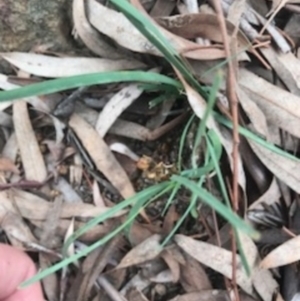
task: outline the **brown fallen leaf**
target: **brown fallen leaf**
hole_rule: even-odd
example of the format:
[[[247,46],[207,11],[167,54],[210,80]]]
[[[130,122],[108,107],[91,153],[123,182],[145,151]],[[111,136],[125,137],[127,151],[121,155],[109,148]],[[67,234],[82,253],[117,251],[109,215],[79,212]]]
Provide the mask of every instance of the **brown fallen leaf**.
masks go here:
[[[25,172],[26,179],[35,181],[39,182],[43,182],[47,176],[47,172],[44,160],[42,155],[35,135],[31,124],[27,107],[27,103],[24,101],[19,101],[14,103],[13,108],[13,118],[15,131],[22,160],[23,167]]]
[[[31,193],[22,190],[14,189],[12,190],[0,191],[0,205],[4,207],[8,211],[15,212],[17,209],[22,217],[31,220],[45,220],[51,207],[51,203]],[[61,211],[60,218],[85,217],[95,217],[108,211],[110,208],[106,207],[104,208],[85,203],[63,203]],[[126,211],[123,211],[113,216],[119,216],[123,215]]]
[[[274,268],[289,264],[297,261],[300,259],[300,255],[298,251],[300,247],[300,237],[299,235],[282,244],[269,253],[262,261],[260,265],[262,268],[267,269]]]
[[[69,125],[74,131],[91,157],[95,164],[98,170],[102,172],[105,176],[118,190],[123,197],[127,198],[134,195],[135,193],[134,189],[127,175],[114,156],[107,145],[99,135],[94,128],[78,115],[73,113],[69,121]]]
[[[189,293],[197,291],[209,290],[213,288],[207,274],[205,270],[201,264],[195,259],[191,256],[187,254],[185,254],[186,263],[185,264],[181,264],[180,269],[181,273],[180,274],[180,282],[186,292]]]
[[[160,246],[161,235],[155,234],[154,234],[129,251],[124,257],[116,268],[119,269],[125,268],[131,266],[140,264],[153,259],[155,258],[161,253],[162,249],[161,244]]]
[[[176,244],[188,254],[201,263],[206,266],[220,273],[231,280],[232,274],[232,252],[222,248],[206,243],[207,242],[198,241],[183,235],[176,235],[175,240]],[[236,259],[236,281],[239,286],[247,293],[251,295],[253,294],[253,290],[251,278],[247,277],[240,258],[237,254]]]
[[[159,50],[146,39],[132,24],[123,14],[108,8],[102,5],[98,2],[94,0],[87,1],[88,7],[88,19],[94,27],[102,33],[110,37],[123,47],[136,52],[147,53],[158,56],[162,56]],[[178,52],[186,57],[202,60],[224,58],[225,54],[223,50],[213,47],[201,48],[197,44],[185,39],[179,37],[169,32],[161,27],[159,27],[160,31],[164,34],[169,41]],[[144,12],[143,8],[141,8]]]

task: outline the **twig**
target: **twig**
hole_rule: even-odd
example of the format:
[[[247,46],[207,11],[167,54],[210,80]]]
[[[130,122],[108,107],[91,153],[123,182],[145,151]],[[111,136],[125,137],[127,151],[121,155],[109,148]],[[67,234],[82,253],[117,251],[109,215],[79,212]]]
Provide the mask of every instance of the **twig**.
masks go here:
[[[238,128],[239,124],[238,119],[238,101],[237,96],[235,92],[236,80],[235,76],[233,63],[231,59],[231,54],[225,19],[224,17],[220,0],[212,0],[218,19],[219,24],[223,39],[224,48],[228,62],[227,90],[227,95],[229,100],[232,118],[233,124],[233,155],[232,153],[233,161],[233,170],[232,193],[232,203],[234,211],[237,212],[238,210],[239,187],[238,186],[238,151],[239,139]],[[232,279],[235,293],[237,301],[240,301],[236,283],[236,253],[235,238],[236,237],[232,236],[232,252],[233,256],[232,261]]]

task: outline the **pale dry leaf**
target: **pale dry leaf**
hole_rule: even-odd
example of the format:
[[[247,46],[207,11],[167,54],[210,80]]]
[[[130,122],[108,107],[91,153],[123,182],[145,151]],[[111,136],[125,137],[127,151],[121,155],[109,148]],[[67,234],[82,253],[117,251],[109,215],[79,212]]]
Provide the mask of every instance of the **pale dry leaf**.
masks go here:
[[[137,154],[132,151],[128,146],[122,143],[118,142],[114,142],[110,144],[109,147],[111,150],[120,154],[122,154],[127,157],[131,159],[132,161],[137,162],[140,158]]]
[[[40,236],[40,241],[41,245],[45,246],[50,249],[54,247],[51,243],[56,234],[56,230],[58,225],[61,213],[62,205],[64,201],[62,195],[60,195],[56,197],[51,205],[52,208],[48,212],[46,220],[44,222],[43,228],[42,232]]]
[[[53,184],[53,188],[61,193],[64,197],[65,202],[70,203],[82,203],[83,201],[76,191],[74,189],[63,177],[59,177],[55,183]]]
[[[73,4],[72,8],[74,25],[76,32],[88,48],[96,54],[104,58],[117,59],[124,57],[118,50],[110,45],[101,38],[99,34],[95,29],[89,22],[86,16],[85,5],[86,1],[82,0],[73,0]]]
[[[193,239],[183,235],[175,235],[175,241],[180,248],[181,248],[188,254],[204,265],[220,273],[231,280],[232,274],[232,252],[222,248],[201,241],[197,241]],[[237,263],[236,264],[237,267],[236,272],[236,282],[243,290],[249,294],[253,294],[253,290],[251,280],[246,274],[243,267],[240,257],[237,254],[236,259]]]
[[[226,290],[219,290],[213,289],[215,290],[207,290],[192,292],[187,294],[181,295],[179,295],[174,298],[167,300],[170,301],[225,301],[232,300],[231,296],[229,294]],[[254,301],[256,300],[247,295],[239,291],[239,295],[240,301]]]
[[[94,180],[93,183],[93,204],[94,202],[95,206],[100,207],[106,207],[105,203],[100,191],[99,186],[96,180]]]
[[[11,160],[12,162],[16,162],[15,161],[17,157],[18,149],[17,139],[15,133],[13,132],[7,140],[5,145],[3,149],[2,150],[2,156],[7,158]]]
[[[70,165],[69,176],[69,181],[71,185],[80,185],[82,181],[83,173],[83,163],[81,158],[79,154],[75,154],[73,158],[74,162],[74,164]]]
[[[45,220],[51,207],[51,203],[31,193],[22,190],[14,189],[12,190],[0,191],[0,205],[8,211],[15,212],[15,206],[22,217],[31,220]],[[109,208],[96,207],[93,205],[85,203],[63,203],[61,211],[60,218],[86,217],[89,218],[98,216],[107,212]],[[113,217],[120,216],[127,212],[123,210],[113,215]]]
[[[0,171],[7,171],[12,172],[16,174],[20,174],[20,172],[18,168],[10,159],[5,157],[1,157],[0,160]]]
[[[300,61],[294,54],[290,52],[285,54],[279,53],[274,49],[270,47],[260,49],[262,53],[268,61],[269,63],[275,71],[278,76],[282,81],[291,93],[296,94],[294,95],[300,96],[300,87],[299,82],[300,74],[298,69],[300,65]]]
[[[252,73],[244,69],[239,69],[239,84],[249,96],[251,100],[253,100],[265,115],[267,120],[270,124],[274,124],[299,138],[300,134],[297,129],[300,127],[300,109],[299,105],[300,98],[284,90],[273,85]]]
[[[43,182],[47,176],[47,172],[45,163],[42,155],[34,132],[30,120],[26,101],[19,101],[13,104],[13,118],[15,131],[22,160],[23,167],[25,172],[26,179],[35,181],[39,182]]]
[[[69,222],[69,227],[68,227],[64,237],[64,243],[68,242],[67,241],[71,236],[74,232],[74,218],[72,218],[70,224]],[[70,256],[71,256],[75,254],[75,249],[74,242],[72,242],[68,247],[66,251],[69,257]]]
[[[94,0],[88,0],[88,19],[94,27],[102,33],[110,37],[122,46],[136,52],[146,53],[158,56],[162,56],[159,50],[146,39],[132,24],[124,15],[106,7]],[[199,45],[190,41],[179,37],[169,32],[161,27],[157,28],[164,34],[174,48],[180,53],[186,57],[192,58],[200,60],[224,58],[225,54],[223,50],[214,47],[206,48],[199,48]]]
[[[162,236],[158,234],[154,234],[129,251],[124,257],[121,261],[119,265],[116,267],[119,269],[141,264],[151,260],[155,258],[159,255],[162,250],[162,248],[160,244],[161,237]]]
[[[259,262],[260,258],[258,250],[256,246],[251,238],[240,231],[238,233],[244,253],[246,254],[247,261],[250,266],[252,275],[251,276],[254,288],[261,297],[263,301],[272,301],[274,295],[277,291],[279,287],[278,283],[274,279],[271,272],[260,267],[256,264]]]
[[[248,139],[248,141],[252,149],[262,162],[274,175],[288,186],[298,193],[300,193],[300,189],[299,185],[300,181],[300,173],[299,175],[300,161],[298,160],[294,160],[290,158],[287,158],[272,151]]]
[[[42,279],[43,288],[47,299],[49,301],[56,301],[58,298],[59,286],[58,275],[55,273],[53,273],[48,276]],[[44,270],[51,267],[52,263],[49,256],[41,252],[39,254],[39,265],[40,269]]]
[[[174,280],[174,276],[171,270],[169,269],[167,269],[160,272],[156,275],[152,277],[150,277],[150,280],[155,283],[171,283],[169,282],[177,283]]]
[[[189,103],[197,117],[201,119],[203,118],[206,110],[207,105],[205,101],[200,94],[193,89],[185,80],[178,71],[177,74],[184,86],[187,96]],[[206,124],[207,128],[212,129],[218,137],[226,152],[229,160],[231,168],[233,169],[233,160],[232,155],[233,147],[233,143],[231,135],[224,129],[221,129],[217,124],[211,115],[208,116]],[[238,169],[238,182],[245,192],[246,184],[246,179],[242,163],[240,156],[237,157]]]
[[[69,124],[76,134],[81,141],[86,150],[89,154],[97,167],[106,177],[118,190],[123,197],[127,198],[134,195],[135,193],[134,189],[127,175],[112,153],[107,145],[104,141],[94,129],[94,128],[78,115],[74,113],[69,120]]]
[[[268,127],[266,119],[263,113],[254,101],[250,99],[250,98],[247,93],[244,92],[243,88],[239,87],[236,87],[236,89],[239,101],[242,107],[248,116],[252,124],[255,131],[263,137],[267,138],[267,141],[269,136],[268,131]]]
[[[127,294],[126,296],[128,301],[149,301],[149,299],[139,290],[135,288],[132,288]]]
[[[300,246],[300,237],[299,235],[295,237],[282,244],[270,252],[262,261],[260,265],[262,268],[267,269],[274,268],[289,264],[298,261],[300,258],[300,253],[296,250],[299,250]]]
[[[222,35],[219,26],[218,20],[216,15],[201,13],[193,14],[177,15],[169,17],[164,17],[156,18],[156,21],[162,26],[167,29],[171,32],[184,38],[193,39],[199,37],[205,38],[215,42],[222,43],[223,41]],[[245,50],[245,48],[249,48],[250,42],[244,34],[240,31],[238,31],[238,43],[239,51]],[[229,34],[233,33],[235,29],[234,25],[228,21],[226,21],[227,30]]]
[[[16,247],[22,248],[31,243],[37,243],[37,242],[26,222],[21,218],[17,212],[12,211],[8,209],[4,206],[3,207],[0,201],[0,224],[2,228],[12,244]]]
[[[1,56],[6,60],[16,67],[33,75],[51,78],[65,77],[100,72],[106,72],[123,70],[138,69],[145,68],[145,64],[142,63],[133,59],[126,59],[112,60],[99,58],[77,57],[66,57],[62,58],[32,53],[10,52],[8,53],[2,53]]]
[[[143,93],[143,89],[142,89],[136,84],[132,84],[125,87],[118,92],[109,100],[100,113],[96,125],[96,129],[100,136],[104,137],[112,125],[125,109],[129,106]]]
[[[96,225],[81,236],[80,237],[80,241],[84,243],[89,243],[94,242],[105,236],[111,229],[107,224],[102,224],[100,225]],[[61,240],[65,237],[68,230],[70,226],[70,220],[68,219],[62,219],[62,217],[59,221],[57,228],[57,237],[59,240],[59,245],[61,245]],[[42,228],[44,221],[42,220],[38,220],[32,219],[31,222],[34,225],[38,228],[38,230],[42,229]],[[86,224],[85,223],[77,221],[75,221],[75,226],[74,224],[75,230],[76,230],[84,226]]]
[[[267,191],[263,194],[248,207],[248,210],[259,209],[263,209],[262,203],[263,204],[271,205],[275,203],[279,203],[279,200],[281,196],[281,193],[275,176],[273,179],[270,186]]]

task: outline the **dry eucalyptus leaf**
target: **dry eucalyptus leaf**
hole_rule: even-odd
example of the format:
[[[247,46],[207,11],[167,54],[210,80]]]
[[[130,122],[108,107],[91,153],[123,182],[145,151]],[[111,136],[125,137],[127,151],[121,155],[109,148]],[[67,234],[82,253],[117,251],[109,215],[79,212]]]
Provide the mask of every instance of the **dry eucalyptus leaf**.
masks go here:
[[[20,172],[18,168],[9,158],[3,157],[1,158],[0,159],[0,171],[7,171],[12,172],[16,174],[20,174]]]
[[[163,258],[169,268],[169,270],[171,273],[171,278],[173,283],[177,283],[179,281],[180,275],[180,267],[179,263],[172,255],[172,254],[166,251],[163,251],[160,256]]]
[[[232,274],[232,252],[222,248],[201,241],[197,241],[193,239],[183,235],[175,235],[175,241],[179,247],[185,251],[188,254],[204,265],[220,273],[231,280]],[[247,277],[241,262],[240,257],[236,255],[237,266],[236,273],[236,281],[239,286],[247,293],[252,295],[253,291],[251,278]]]
[[[300,65],[300,61],[292,52],[284,54],[278,52],[274,49],[270,47],[266,48],[262,48],[261,51],[263,55],[267,58],[269,63],[286,86],[290,92],[300,97],[300,86],[299,81],[300,75],[299,71]]]
[[[191,256],[187,254],[185,254],[186,262],[185,264],[181,264],[180,269],[181,270],[180,277],[180,282],[182,286],[187,293],[198,291],[208,290],[212,289],[212,286],[205,270],[199,262]]]
[[[248,207],[248,210],[259,209],[263,209],[262,203],[263,204],[271,205],[278,202],[281,196],[281,193],[275,176],[273,179],[270,186],[267,191],[263,194]]]
[[[300,193],[300,189],[299,185],[300,181],[300,176],[299,172],[300,164],[300,160],[294,160],[290,158],[287,158],[272,151],[264,147],[259,144],[257,144],[249,139],[248,141],[250,145],[255,153],[266,167],[278,178],[288,186],[298,193]]]
[[[20,217],[18,213],[8,210],[0,201],[0,221],[1,227],[13,245],[20,248],[26,247],[26,244],[37,243],[37,242],[26,222]]]
[[[31,193],[16,189],[11,190],[0,191],[0,205],[8,211],[15,212],[17,209],[22,217],[31,220],[45,220],[51,207],[51,203]],[[107,208],[96,207],[93,205],[85,203],[63,203],[61,211],[60,218],[86,217],[90,218],[98,216],[107,212],[111,208]],[[125,211],[121,211],[114,215],[113,217],[124,215]]]
[[[242,107],[248,116],[252,124],[255,131],[263,137],[268,138],[268,127],[266,119],[263,113],[259,107],[257,105],[248,95],[241,87],[237,87],[237,93],[239,101]]]
[[[124,70],[138,69],[145,68],[145,64],[142,63],[133,59],[124,59],[114,60],[99,58],[75,57],[61,57],[63,58],[31,53],[11,52],[9,53],[2,53],[1,56],[13,65],[20,69],[33,75],[51,78],[65,77],[100,72],[106,72]]]
[[[300,109],[299,105],[300,98],[284,90],[273,85],[252,73],[243,69],[239,69],[239,84],[253,101],[254,101],[266,116],[267,121],[278,126],[299,138],[300,134],[298,130],[300,127]]]
[[[159,24],[168,30],[176,35],[189,39],[193,39],[199,37],[205,38],[219,43],[223,43],[223,38],[220,30],[219,25],[218,19],[216,15],[201,13],[193,14],[177,15],[169,17],[161,17],[155,19]],[[240,31],[238,31],[238,46],[240,51],[250,47],[250,42],[244,34]],[[226,21],[227,30],[229,35],[233,33],[235,29],[234,25],[228,21]]]
[[[107,43],[99,34],[95,29],[89,22],[86,16],[85,7],[85,0],[73,0],[73,4],[72,8],[74,25],[76,32],[85,44],[91,51],[100,56],[104,58],[115,59],[119,59],[125,57],[118,50]]]
[[[96,125],[96,129],[100,136],[104,137],[112,125],[126,108],[132,104],[143,92],[143,89],[139,88],[139,85],[135,84],[132,84],[122,89],[111,98],[104,107],[100,113]]]
[[[161,236],[157,234],[155,234],[145,240],[128,252],[121,261],[119,265],[117,267],[118,269],[125,268],[130,266],[142,264],[155,258],[161,253],[162,249],[161,245],[160,244]]]
[[[167,301],[226,301],[231,300],[230,296],[226,290],[202,290],[204,291],[199,291],[177,296]],[[256,300],[247,295],[239,292],[240,301],[254,301]]]
[[[39,182],[43,182],[47,176],[47,172],[44,160],[42,155],[30,121],[27,105],[26,101],[19,101],[14,103],[13,108],[13,118],[15,131],[21,156],[26,178],[27,180],[31,180]]]
[[[69,120],[69,124],[76,134],[91,157],[99,171],[101,171],[107,178],[118,190],[123,197],[127,198],[134,195],[135,193],[134,189],[127,175],[112,153],[107,145],[104,141],[99,135],[94,128],[78,115],[74,113]]]
[[[296,250],[299,250],[300,246],[300,236],[297,236],[293,238],[282,244],[269,253],[262,261],[260,265],[262,268],[267,269],[274,268],[289,264],[297,261],[300,260],[300,253]]]
[[[145,38],[132,24],[124,15],[106,7],[94,0],[88,0],[88,19],[94,27],[102,33],[110,37],[122,46],[136,52],[152,54],[152,55],[161,56],[161,52]],[[199,48],[199,45],[170,33],[162,28],[159,28],[176,50],[180,53],[187,57],[200,60],[224,58],[225,54],[223,50],[211,47],[212,48]]]
[[[252,270],[251,273],[252,273],[251,277],[252,279],[253,285],[255,289],[262,299],[264,301],[272,301],[274,295],[277,291],[279,287],[277,283],[274,279],[271,272],[261,268],[261,267],[257,266],[257,263],[260,258],[258,250],[252,239],[248,236],[239,231],[238,234],[245,254],[248,262]]]

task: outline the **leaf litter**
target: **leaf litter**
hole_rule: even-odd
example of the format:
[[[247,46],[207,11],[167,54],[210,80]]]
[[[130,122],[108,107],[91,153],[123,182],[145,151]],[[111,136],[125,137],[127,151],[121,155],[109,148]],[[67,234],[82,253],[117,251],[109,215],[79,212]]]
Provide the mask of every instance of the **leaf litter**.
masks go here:
[[[300,292],[294,281],[298,276],[300,226],[298,221],[300,184],[299,169],[299,40],[299,1],[240,1],[218,0],[207,2],[146,0],[116,1],[72,0],[73,39],[86,47],[85,52],[64,53],[36,51],[22,52],[17,49],[0,54],[2,59],[12,66],[12,73],[0,74],[1,99],[6,100],[5,92],[19,87],[30,88],[31,83],[46,83],[48,79],[68,80],[72,76],[123,71],[128,83],[106,78],[106,85],[88,85],[74,89],[55,89],[55,93],[44,95],[20,96],[18,101],[3,101],[0,105],[0,240],[30,253],[39,253],[33,258],[39,268],[46,271],[66,259],[73,258],[72,264],[63,266],[63,273],[52,272],[42,279],[45,300],[170,300],[174,301],[209,300],[294,300]],[[160,74],[176,80],[173,84],[130,80],[133,70]],[[216,214],[212,208],[220,208],[212,200],[225,204],[229,213],[239,215],[234,230],[229,220]],[[243,234],[243,221],[258,231],[260,237],[251,237]],[[219,86],[213,86],[219,75]],[[217,103],[210,109],[210,100]],[[194,185],[181,185],[189,181]]]

